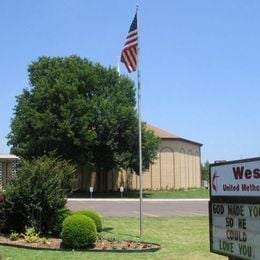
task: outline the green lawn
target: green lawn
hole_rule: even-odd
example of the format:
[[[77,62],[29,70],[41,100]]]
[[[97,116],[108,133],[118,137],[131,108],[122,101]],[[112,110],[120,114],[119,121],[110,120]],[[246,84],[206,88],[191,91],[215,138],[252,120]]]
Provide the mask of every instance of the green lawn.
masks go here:
[[[144,220],[144,241],[155,242],[161,244],[161,248],[159,251],[151,253],[117,253],[65,251],[67,252],[54,251],[47,251],[11,248],[6,246],[0,246],[0,259],[6,259],[11,260],[15,259],[22,260],[29,260],[40,259],[47,260],[51,259],[55,260],[62,259],[106,259],[110,260],[133,259],[161,259],[165,260],[178,259],[194,260],[227,259],[227,258],[209,252],[208,225],[208,217],[162,217],[156,218],[146,217]],[[105,219],[103,224],[105,231],[101,233],[107,237],[114,237],[118,239],[138,240],[139,232],[139,219],[131,217],[110,217]]]
[[[209,198],[209,190],[200,188],[202,189],[175,190],[177,191],[144,191],[143,196],[143,198],[160,199],[170,199],[191,198]],[[120,198],[122,193],[118,192],[98,193],[97,193],[93,192],[93,198]],[[124,192],[123,194],[123,198],[139,198],[139,192]],[[90,198],[90,194],[88,193],[74,193],[76,194],[72,194],[68,197],[75,198]]]

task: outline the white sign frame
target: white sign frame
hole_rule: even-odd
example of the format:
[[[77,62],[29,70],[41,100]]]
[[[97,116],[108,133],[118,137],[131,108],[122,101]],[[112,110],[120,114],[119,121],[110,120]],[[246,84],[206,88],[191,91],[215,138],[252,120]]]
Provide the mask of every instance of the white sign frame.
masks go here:
[[[209,210],[210,250],[211,252],[227,256],[242,259],[260,259],[260,248],[258,249],[260,242],[260,157],[241,160],[216,163],[210,165],[210,193]],[[253,207],[259,207],[259,217],[253,218],[250,214],[250,209]],[[241,241],[238,242],[230,237],[230,233],[233,233],[240,234]],[[244,209],[243,213],[233,213],[229,210],[233,207],[235,208],[240,207]],[[227,230],[226,224],[228,224],[230,220],[234,225]],[[219,214],[216,214],[215,207],[215,205],[219,205]],[[242,222],[244,226],[238,225]],[[243,254],[242,248],[245,250]],[[224,211],[222,212],[224,206]]]
[[[255,197],[260,197],[260,158],[251,158],[253,159],[242,160],[223,163],[219,163],[210,165],[210,192],[211,196],[218,196],[222,197],[225,196],[232,196]]]

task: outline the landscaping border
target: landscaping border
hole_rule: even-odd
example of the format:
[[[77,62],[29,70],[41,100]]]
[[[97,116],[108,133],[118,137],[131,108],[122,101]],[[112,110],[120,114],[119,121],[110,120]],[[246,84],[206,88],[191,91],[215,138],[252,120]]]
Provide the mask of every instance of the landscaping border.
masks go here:
[[[70,251],[83,252],[87,251],[92,252],[107,252],[126,253],[138,253],[151,252],[155,252],[161,249],[161,248],[160,244],[151,242],[142,242],[130,241],[126,241],[128,242],[132,242],[140,244],[148,245],[152,245],[152,247],[134,249],[130,249],[126,248],[122,249],[107,249],[97,248],[93,248],[73,249],[63,247],[59,248],[44,247],[38,246],[36,247],[28,245],[29,246],[24,245],[14,244],[10,243],[0,242],[0,245],[5,246],[34,250],[54,251]]]

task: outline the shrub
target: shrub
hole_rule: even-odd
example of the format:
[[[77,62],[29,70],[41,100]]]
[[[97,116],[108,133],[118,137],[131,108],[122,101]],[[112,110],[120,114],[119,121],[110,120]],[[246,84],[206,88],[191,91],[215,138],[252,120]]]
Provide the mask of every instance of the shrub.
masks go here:
[[[7,218],[7,211],[8,209],[7,204],[9,203],[7,203],[5,194],[1,191],[0,192],[0,232],[4,230],[6,224]]]
[[[81,211],[77,211],[73,214],[80,214],[91,218],[95,223],[97,228],[97,232],[101,232],[102,230],[102,223],[101,216],[96,212],[92,210],[79,210]]]
[[[69,216],[72,215],[72,211],[70,209],[66,208],[61,208],[63,209],[58,209],[53,216],[53,218],[51,220],[50,227],[50,231],[53,235],[57,235],[59,236],[62,230],[62,224],[65,219]]]
[[[24,231],[25,226],[33,226],[42,233],[47,233],[50,228],[50,223],[57,210],[64,207],[66,202],[66,194],[70,179],[76,167],[70,165],[69,162],[61,160],[52,156],[45,155],[31,161],[25,160],[21,160],[15,177],[7,187],[6,195],[12,206],[11,207],[10,212],[7,217],[8,221],[8,226],[10,230],[14,230],[20,232]]]
[[[1,191],[0,192],[0,205],[2,205],[5,201],[5,197],[6,197],[4,193]]]
[[[67,217],[64,221],[62,227],[61,237],[63,242],[65,246],[72,248],[80,248],[85,247],[95,242],[97,237],[96,225],[92,219],[83,215],[72,215]]]

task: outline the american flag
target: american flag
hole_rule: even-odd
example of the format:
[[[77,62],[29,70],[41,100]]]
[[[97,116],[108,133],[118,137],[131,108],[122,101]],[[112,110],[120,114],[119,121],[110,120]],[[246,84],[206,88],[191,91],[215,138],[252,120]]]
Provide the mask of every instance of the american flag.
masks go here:
[[[137,18],[137,12],[132,22],[126,39],[121,55],[121,62],[124,63],[129,73],[130,73],[136,70],[137,64],[137,57],[138,37]]]

